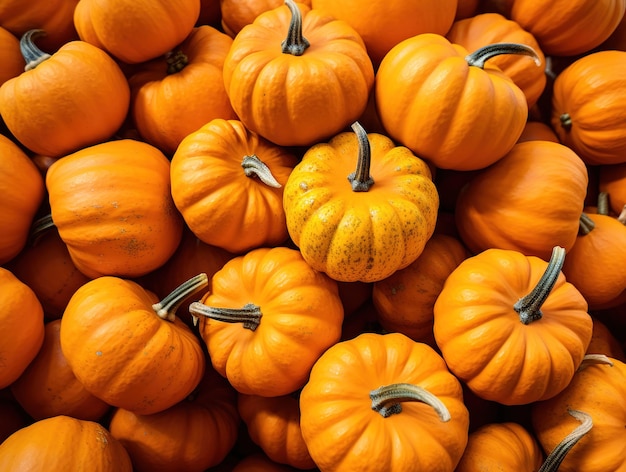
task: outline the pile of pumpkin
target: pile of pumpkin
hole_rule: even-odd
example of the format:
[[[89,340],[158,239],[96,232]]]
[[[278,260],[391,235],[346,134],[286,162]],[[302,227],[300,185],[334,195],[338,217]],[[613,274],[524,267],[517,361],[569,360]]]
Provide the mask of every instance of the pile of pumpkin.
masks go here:
[[[0,294],[0,469],[4,471],[64,470],[139,471],[478,471],[626,471],[626,21],[626,0],[425,0],[419,1],[285,0],[114,0],[4,0],[0,6],[0,190]]]

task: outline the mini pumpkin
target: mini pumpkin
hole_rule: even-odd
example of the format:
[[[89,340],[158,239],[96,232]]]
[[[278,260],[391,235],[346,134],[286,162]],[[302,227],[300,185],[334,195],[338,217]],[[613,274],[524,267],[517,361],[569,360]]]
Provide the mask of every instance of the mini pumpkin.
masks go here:
[[[254,21],[260,14],[281,6],[284,4],[284,0],[220,0],[221,16],[221,25],[224,31],[233,38],[240,32],[243,27],[254,22]],[[298,2],[311,8],[311,0],[303,0]]]
[[[608,202],[611,211],[618,215],[620,215],[626,206],[626,162],[614,165],[603,165],[599,166],[598,175],[598,190],[607,194],[608,198]]]
[[[6,81],[19,75],[23,72],[25,65],[24,59],[20,52],[19,41],[11,32],[0,26],[0,61],[2,62],[3,66],[0,72],[0,85]]]

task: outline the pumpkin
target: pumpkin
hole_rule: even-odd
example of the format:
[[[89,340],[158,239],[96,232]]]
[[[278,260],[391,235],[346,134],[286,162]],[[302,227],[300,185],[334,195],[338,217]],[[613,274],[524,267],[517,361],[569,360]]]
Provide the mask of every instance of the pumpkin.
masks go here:
[[[377,110],[382,124],[391,137],[437,167],[464,171],[484,168],[496,162],[512,148],[522,131],[528,115],[528,107],[524,93],[506,74],[496,67],[486,63],[490,58],[505,54],[530,55],[539,65],[539,56],[531,47],[520,44],[495,44],[484,46],[470,54],[464,47],[450,42],[444,36],[424,33],[405,40],[398,44],[385,56],[377,72],[375,89]]]
[[[297,160],[291,152],[268,141],[249,129],[240,121],[216,118],[182,140],[171,161],[171,191],[174,203],[192,232],[204,243],[221,248],[232,253],[243,253],[256,247],[277,245],[285,242],[288,236],[283,207],[283,188]]]
[[[232,43],[232,39],[211,26],[201,26],[193,29],[183,42],[165,55],[141,66],[129,79],[131,90],[131,114],[133,122],[142,138],[160,149],[167,155],[172,155],[184,137],[193,132],[214,118],[232,119],[236,118],[225,90],[222,71],[223,63]]]
[[[237,35],[225,60],[223,73],[226,90],[236,114],[246,127],[278,145],[289,146],[309,146],[338,133],[364,113],[374,80],[373,66],[361,38],[348,23],[290,0],[286,0],[285,5],[263,13]]]
[[[220,0],[221,16],[221,25],[225,33],[234,38],[241,30],[245,26],[252,23],[260,14],[281,6],[284,4],[284,0]],[[311,8],[311,0],[303,0],[298,2]]]
[[[543,452],[537,441],[527,429],[515,422],[506,421],[501,423],[492,423],[486,424],[469,434],[468,443],[455,472],[474,472],[478,471],[485,472],[503,470],[522,472],[536,472],[543,463]]]
[[[591,310],[610,307],[619,305],[620,297],[626,290],[626,237],[626,226],[611,216],[583,211],[580,218],[580,233],[575,243],[569,252],[563,270],[567,280],[576,286],[586,299]]]
[[[314,469],[316,465],[309,453],[301,433],[299,398],[297,393],[275,397],[264,397],[256,395],[238,394],[238,410],[250,436],[254,443],[259,445],[265,454],[275,462],[288,465],[303,470]]]
[[[586,360],[582,368],[578,370],[565,390],[553,398],[534,404],[531,413],[532,423],[534,432],[545,451],[550,451],[565,437],[578,426],[578,420],[572,417],[568,412],[572,410],[582,411],[590,417],[590,429],[568,453],[558,469],[561,472],[583,471],[587,472],[622,471],[626,470],[626,406],[623,401],[626,396],[626,364],[616,359],[606,358],[600,361]]]
[[[593,321],[593,326],[592,337],[586,352],[588,354],[603,354],[609,357],[617,359],[623,362],[626,362],[626,355],[615,334],[608,328],[606,324],[597,317],[592,317]]]
[[[18,379],[11,386],[11,390],[15,398],[26,412],[34,419],[38,420],[59,415],[64,415],[83,420],[100,421],[110,408],[108,404],[86,391],[84,387],[75,377],[62,352],[60,342],[60,334],[61,320],[57,319],[46,323],[44,333],[44,341],[37,355]]]
[[[518,143],[532,140],[549,141],[557,143],[560,143],[559,138],[551,127],[547,124],[543,122],[529,120],[526,124],[518,140]]]
[[[611,209],[615,214],[620,215],[626,205],[626,162],[614,165],[603,165],[599,166],[598,175],[598,191],[605,192],[608,196],[608,203]]]
[[[0,152],[3,164],[0,168],[0,192],[2,196],[2,205],[0,205],[0,223],[4,229],[0,232],[0,264],[4,264],[16,257],[22,250],[26,246],[32,222],[44,198],[45,190],[44,181],[37,168],[21,148],[7,137],[0,133]]]
[[[322,471],[358,471],[404,470],[453,471],[465,449],[468,437],[468,412],[462,400],[461,384],[448,370],[442,358],[428,345],[416,342],[398,332],[384,335],[365,333],[353,339],[337,343],[326,351],[314,365],[307,383],[302,390],[300,400],[302,434],[314,461]]]
[[[30,242],[7,266],[15,276],[28,285],[36,295],[43,308],[47,320],[60,318],[73,293],[90,279],[76,268],[65,244],[60,237],[49,214],[34,221],[30,237]]]
[[[96,422],[78,419],[62,415],[38,421],[15,432],[0,445],[0,469],[17,472],[39,472],[55,470],[87,470],[95,472],[132,472],[133,468],[128,454],[122,445],[112,437],[105,427]]]
[[[43,52],[33,42],[41,34],[42,30],[30,30],[20,40],[22,53],[27,64],[25,72],[3,83],[0,87],[0,107],[4,121],[11,132],[22,144],[33,152],[53,157],[58,157],[110,138],[123,122],[129,109],[130,93],[127,80],[116,62],[102,50],[83,41],[72,41],[65,44],[51,55]]]
[[[435,233],[428,241],[422,253],[413,263],[382,280],[374,283],[372,298],[378,314],[378,320],[383,328],[390,332],[400,332],[415,340],[434,344],[433,333],[433,307],[446,279],[450,274],[468,255],[467,251],[459,240],[450,236]]]
[[[190,33],[199,17],[200,9],[200,0],[180,0],[174,9],[168,0],[137,1],[133,0],[81,0],[74,11],[74,23],[79,36],[82,40],[92,44],[106,51],[121,61],[132,64],[140,63],[157,57],[166,53],[182,42]]]
[[[48,170],[46,180],[52,219],[77,268],[89,278],[110,275],[125,277],[136,277],[147,274],[164,264],[175,251],[182,237],[183,222],[172,201],[170,186],[170,162],[158,149],[146,143],[129,139],[106,142],[82,149],[55,162]]]
[[[235,443],[240,420],[237,407],[235,390],[218,373],[209,368],[195,391],[186,399],[161,412],[147,415],[138,414],[119,408],[113,412],[109,425],[110,434],[123,445],[130,455],[135,472],[148,471],[203,471],[222,462]]]
[[[561,270],[565,256],[564,248],[555,247],[549,263],[535,256],[527,256],[517,251],[501,249],[488,249],[463,261],[448,277],[434,305],[434,334],[435,340],[450,370],[475,393],[483,398],[506,405],[523,405],[553,397],[566,387],[582,360],[592,335],[592,321],[587,311],[587,303],[575,286],[565,280]]]
[[[579,221],[587,191],[588,179],[586,167],[578,155],[565,145],[544,141],[529,141],[516,144],[509,153],[491,167],[481,170],[461,191],[455,209],[455,218],[459,235],[467,247],[475,254],[490,248],[508,249],[539,257],[545,260],[549,259],[554,245],[559,245],[569,251],[577,240]]]
[[[203,289],[208,283],[206,274],[200,274],[183,284],[160,302],[157,297],[133,281],[110,276],[103,276],[90,281],[79,288],[71,298],[61,319],[60,339],[62,352],[75,375],[89,392],[113,406],[127,409],[139,414],[151,414],[164,410],[183,400],[199,383],[204,373],[205,359],[200,341],[184,322],[175,317],[175,311],[178,305],[193,292]]]
[[[199,318],[199,333],[206,344],[213,367],[240,393],[268,396],[280,396],[294,392],[303,386],[314,363],[325,350],[340,339],[343,309],[335,281],[310,267],[297,250],[284,247],[254,249],[227,262],[212,278],[211,289],[200,301],[191,304],[190,313]]]
[[[454,22],[445,36],[451,43],[460,45],[469,51],[474,51],[486,45],[500,43],[513,43],[524,44],[532,48],[536,52],[541,68],[534,64],[525,57],[517,55],[505,54],[494,57],[490,60],[490,64],[499,68],[523,91],[529,108],[534,106],[543,92],[547,81],[545,71],[545,58],[537,41],[532,34],[525,30],[517,23],[497,13],[482,13]]]
[[[385,135],[374,133],[368,134],[357,121],[352,127],[354,132],[340,133],[326,143],[320,143],[308,149],[290,175],[285,187],[283,202],[289,234],[307,262],[315,269],[325,272],[333,279],[344,282],[353,281],[372,282],[383,279],[412,263],[422,252],[435,227],[439,200],[429,167],[405,147],[397,145]]]
[[[618,164],[626,162],[626,137],[623,132],[626,121],[622,111],[626,105],[626,87],[620,79],[626,72],[626,51],[599,51],[587,55],[575,61],[559,74],[554,82],[551,106],[551,123],[561,142],[574,150],[586,163],[594,165],[605,164]]]
[[[44,341],[44,326],[43,309],[33,290],[14,276],[12,272],[0,266],[0,296],[3,301],[0,307],[0,327],[0,358],[2,362],[2,369],[0,369],[0,389],[9,386],[20,376],[37,355]]]
[[[19,41],[14,35],[4,28],[0,26],[0,60],[3,65],[2,69],[0,72],[0,85],[6,81],[19,75],[23,72],[25,65],[24,59],[20,52]]]
[[[401,0],[380,0],[368,2],[367,7],[357,0],[346,0],[339,2],[331,0],[312,0],[312,7],[349,23],[363,39],[373,63],[378,66],[383,58],[395,45],[408,38],[424,33],[433,33],[443,35],[448,31],[454,20],[457,8],[457,1],[453,0],[408,2]]]
[[[455,20],[459,20],[471,17],[477,14],[478,9],[481,3],[481,0],[457,0],[457,7],[455,15]]]
[[[553,56],[572,56],[585,53],[598,46],[611,35],[618,25],[625,12],[626,6],[626,0],[602,0],[591,2],[584,0],[513,0],[511,4],[510,18],[532,34],[536,38],[545,54]]]

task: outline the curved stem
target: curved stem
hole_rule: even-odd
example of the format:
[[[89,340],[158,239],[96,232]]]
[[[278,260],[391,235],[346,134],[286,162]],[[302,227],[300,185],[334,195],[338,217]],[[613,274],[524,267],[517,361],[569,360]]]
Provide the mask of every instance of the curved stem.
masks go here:
[[[255,155],[248,155],[243,158],[241,165],[244,170],[244,174],[248,177],[257,177],[265,184],[274,188],[281,188],[281,184],[276,180],[268,166]]]
[[[51,214],[47,214],[42,217],[35,220],[32,224],[29,235],[29,243],[31,246],[35,246],[41,237],[49,230],[55,227],[54,223],[52,219]]]
[[[374,183],[374,181],[370,174],[371,156],[371,150],[369,140],[366,132],[360,123],[356,122],[351,125],[352,129],[356,134],[358,142],[358,154],[356,171],[352,173],[348,176],[353,191],[358,192],[367,192]]]
[[[565,249],[561,247],[557,246],[553,248],[552,256],[544,273],[533,290],[527,295],[516,302],[513,308],[519,315],[521,322],[525,325],[542,318],[541,307],[549,295],[557,280],[564,262],[565,256]]]
[[[541,61],[536,51],[531,47],[523,44],[511,43],[496,43],[487,45],[466,56],[465,58],[469,65],[484,68],[486,61],[496,56],[504,54],[513,54],[524,55],[532,57],[537,66],[541,66]]]
[[[570,451],[593,427],[593,422],[590,415],[582,411],[569,409],[568,413],[580,422],[581,424],[577,427],[560,442],[547,457],[538,472],[556,472],[567,455]]]
[[[160,318],[170,321],[174,321],[176,311],[186,298],[208,286],[208,277],[205,272],[193,277],[180,285],[169,294],[163,300],[151,306]]]
[[[170,75],[179,72],[184,69],[188,62],[188,58],[183,52],[179,50],[180,51],[172,51],[166,54],[167,74]]]
[[[254,331],[258,328],[262,315],[261,311],[259,306],[249,303],[240,308],[224,308],[207,306],[199,302],[195,302],[190,305],[189,311],[193,315],[199,315],[207,317],[214,320],[231,323],[242,323],[244,328]]]
[[[620,215],[617,216],[617,220],[623,224],[626,225],[626,204],[625,204],[621,211]]]
[[[376,389],[371,391],[369,396],[372,401],[371,408],[386,418],[394,414],[399,414],[402,410],[401,402],[411,401],[424,403],[432,407],[438,415],[442,422],[448,422],[451,418],[450,414],[444,403],[431,393],[420,386],[406,383],[399,383],[386,386],[382,386]]]
[[[588,235],[595,227],[595,223],[586,213],[582,213],[579,219],[579,235]]]
[[[598,214],[608,216],[609,214],[609,194],[606,192],[599,192],[598,196],[597,207],[597,212]]]
[[[560,115],[559,120],[562,127],[567,131],[571,130],[572,125],[572,121],[571,117],[568,113],[564,113]]]
[[[611,367],[614,365],[610,358],[603,354],[586,354],[583,359],[577,370],[580,371],[592,365],[607,365]]]
[[[302,15],[298,7],[293,0],[285,0],[285,3],[290,10],[292,15],[288,30],[287,38],[281,43],[281,49],[283,53],[299,56],[303,54],[310,45],[309,41],[302,35]]]
[[[45,31],[41,29],[32,29],[23,34],[20,39],[20,51],[26,63],[25,72],[35,68],[42,62],[50,58],[51,55],[40,50],[33,42],[35,38],[45,36]]]

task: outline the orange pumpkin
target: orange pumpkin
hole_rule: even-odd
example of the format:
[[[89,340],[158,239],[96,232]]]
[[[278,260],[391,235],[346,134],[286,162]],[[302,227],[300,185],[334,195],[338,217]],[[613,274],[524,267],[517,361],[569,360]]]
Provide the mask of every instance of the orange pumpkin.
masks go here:
[[[170,163],[158,149],[144,142],[126,139],[106,142],[82,149],[55,162],[48,170],[46,179],[52,218],[61,238],[65,243],[76,267],[88,277],[93,278],[104,275],[114,275],[124,277],[137,277],[148,273],[164,264],[175,251],[182,237],[183,222],[172,201],[170,186]]]
[[[89,393],[77,379],[68,364],[62,352],[60,342],[60,334],[61,320],[57,319],[46,323],[43,344],[37,355],[18,379],[11,386],[11,390],[15,398],[26,412],[34,419],[38,420],[59,415],[64,415],[83,420],[100,421],[110,408],[108,404]]]
[[[213,366],[241,393],[265,396],[279,396],[291,393],[302,387],[307,380],[311,367],[322,353],[340,339],[343,309],[335,281],[310,267],[297,250],[282,247],[253,249],[244,255],[231,259],[212,278],[211,291],[198,302],[190,304],[190,312],[199,318],[199,332],[207,347]]]
[[[234,110],[246,127],[276,144],[290,146],[309,146],[340,132],[364,112],[374,80],[374,70],[361,38],[349,24],[301,4],[296,5],[292,0],[286,0],[285,5],[259,15],[252,24],[242,30],[234,40],[224,65],[224,82]]]
[[[497,161],[509,151],[520,136],[528,115],[528,107],[524,93],[506,74],[496,67],[485,63],[488,59],[504,54],[531,55],[538,64],[540,60],[533,49],[521,44],[487,45],[470,54],[464,47],[450,42],[443,36],[435,34],[421,34],[400,42],[386,55],[377,72],[375,90],[377,108],[381,122],[391,137],[439,168],[459,170],[472,170],[484,168]]]
[[[142,138],[160,149],[167,155],[172,155],[184,137],[215,118],[232,119],[236,118],[225,90],[222,71],[223,63],[232,43],[232,38],[209,26],[201,26],[193,29],[184,41],[165,56],[142,65],[129,79],[131,90],[131,114],[133,122]]]
[[[112,58],[99,48],[82,41],[73,41],[65,44],[51,55],[44,53],[32,41],[41,34],[41,30],[31,30],[21,38],[22,51],[27,64],[25,72],[5,82],[0,87],[0,107],[4,121],[11,132],[24,146],[36,153],[52,157],[57,157],[110,138],[122,124],[129,109],[130,93],[127,80],[119,67]]]
[[[572,150],[561,144],[544,141],[529,141],[516,144],[511,151],[498,162],[474,176],[461,192],[455,210],[455,218],[461,239],[474,254],[490,248],[509,249],[548,260],[555,244],[562,246],[567,250],[572,248],[578,235],[579,221],[587,191],[588,177],[584,163]]]
[[[25,284],[15,277],[13,273],[4,268],[0,267],[0,296],[3,301],[0,307],[0,355],[2,366],[0,370],[0,389],[11,385],[24,371],[37,355],[44,341],[44,326],[43,309],[34,292]]]
[[[434,337],[450,370],[480,397],[506,405],[523,405],[553,397],[566,387],[582,360],[592,335],[592,321],[587,311],[587,303],[575,286],[566,281],[561,271],[565,255],[564,248],[556,247],[549,262],[511,250],[489,249],[462,262],[448,277],[434,307]]]
[[[312,457],[320,469],[326,471],[396,471],[419,470],[450,472],[454,470],[466,446],[468,435],[468,412],[462,400],[462,389],[460,383],[448,370],[442,358],[426,344],[418,343],[399,333],[382,335],[365,333],[351,340],[340,342],[328,349],[313,366],[309,380],[302,390],[300,398],[302,434]]]
[[[0,71],[0,85],[10,79],[18,76],[23,72],[25,65],[24,59],[20,51],[19,41],[11,32],[0,26],[0,60],[3,65],[2,69]]]
[[[532,48],[537,54],[541,67],[534,64],[525,57],[507,54],[497,56],[490,60],[490,65],[499,67],[523,91],[529,108],[535,105],[543,92],[547,81],[545,71],[545,58],[537,41],[532,34],[525,30],[517,23],[497,13],[482,13],[461,20],[455,21],[445,36],[451,43],[460,45],[469,51],[474,51],[486,45],[498,43],[513,43],[524,44]]]
[[[626,362],[626,354],[615,335],[598,317],[592,317],[593,321],[593,328],[591,340],[586,352],[588,354],[603,354],[609,357],[617,359],[623,362]]]
[[[74,24],[81,39],[106,51],[123,62],[134,64],[153,59],[168,52],[183,41],[189,34],[197,21],[200,11],[200,0],[179,0],[175,8],[166,0],[137,1],[133,0],[81,0],[74,11]]]
[[[254,21],[260,14],[281,6],[284,4],[284,0],[220,0],[221,16],[221,25],[224,31],[233,38],[240,32],[243,27],[254,22]],[[301,0],[298,3],[311,7],[311,0]]]
[[[161,412],[148,415],[143,415],[119,408],[113,412],[109,425],[110,434],[125,447],[131,458],[135,472],[150,471],[203,471],[222,462],[235,443],[240,421],[236,401],[236,392],[215,370],[208,368],[197,389],[186,399]]]
[[[618,164],[626,162],[626,137],[623,132],[626,122],[623,110],[626,105],[626,86],[621,79],[626,73],[626,51],[600,51],[586,55],[575,61],[558,75],[554,83],[552,96],[551,123],[561,142],[575,151],[586,163],[594,165],[605,164]]]
[[[95,472],[132,472],[133,468],[128,454],[122,445],[113,437],[105,427],[95,422],[77,419],[62,415],[38,421],[15,432],[0,445],[0,470],[19,472],[40,472],[56,470],[87,470]]]
[[[551,142],[560,143],[559,138],[551,127],[547,124],[543,122],[529,120],[526,124],[522,133],[518,139],[518,143],[532,140],[551,141]]]
[[[598,177],[598,191],[608,193],[608,203],[612,211],[618,216],[626,206],[626,162],[623,163],[614,165],[603,165],[599,166]]]
[[[61,331],[60,335],[62,352],[75,375],[89,392],[113,406],[124,408],[139,414],[150,414],[165,410],[182,400],[193,391],[203,376],[205,365],[205,356],[198,338],[184,323],[175,317],[175,311],[178,305],[193,292],[203,289],[207,283],[206,275],[201,274],[185,283],[159,303],[156,296],[130,280],[107,276],[91,280],[77,290],[70,300],[61,320]]]
[[[216,118],[186,137],[175,152],[171,162],[171,189],[173,200],[191,231],[205,243],[233,253],[241,253],[257,247],[278,245],[286,241],[288,236],[283,207],[283,187],[297,161],[295,156],[287,150],[270,142],[246,128],[241,121]]]
[[[0,232],[0,264],[4,264],[17,256],[26,245],[32,222],[44,198],[45,189],[43,179],[37,168],[29,158],[15,143],[0,133],[0,152],[3,164],[0,168],[0,193],[2,197],[2,205],[0,205],[0,223],[4,229]]]

